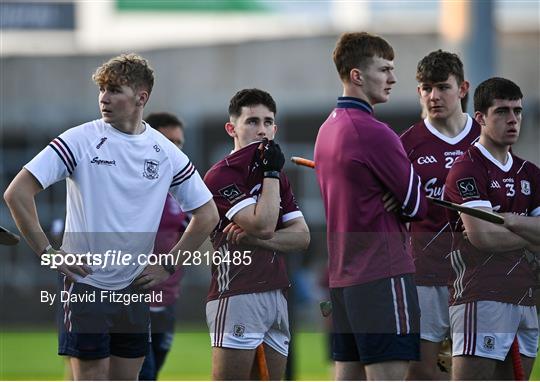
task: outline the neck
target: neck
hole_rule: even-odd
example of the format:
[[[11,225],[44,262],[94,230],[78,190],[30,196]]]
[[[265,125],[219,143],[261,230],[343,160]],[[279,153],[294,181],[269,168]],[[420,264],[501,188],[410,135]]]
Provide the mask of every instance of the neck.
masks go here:
[[[133,120],[111,123],[114,128],[126,134],[136,135],[140,134],[144,132],[146,128],[142,121],[142,118],[138,118]]]
[[[432,126],[442,134],[450,138],[453,138],[458,135],[464,130],[467,120],[467,115],[460,110],[446,119],[442,119],[430,118],[428,115],[428,120]]]
[[[489,153],[502,164],[505,165],[508,159],[508,154],[510,149],[510,145],[501,145],[497,144],[485,136],[480,136],[479,143],[486,148]]]
[[[353,86],[349,84],[344,84],[343,87],[343,96],[346,97],[354,97],[362,100],[366,102],[372,107],[373,107],[373,105],[368,98],[360,88],[356,86]]]

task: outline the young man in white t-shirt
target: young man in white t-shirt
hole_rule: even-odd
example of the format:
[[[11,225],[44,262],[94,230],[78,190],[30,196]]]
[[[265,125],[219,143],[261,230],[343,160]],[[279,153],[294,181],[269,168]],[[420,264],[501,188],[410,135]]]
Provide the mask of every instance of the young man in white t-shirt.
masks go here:
[[[61,319],[59,323],[59,354],[70,356],[74,378],[80,380],[136,380],[148,346],[149,316],[147,303],[134,301],[141,293],[164,280],[175,271],[174,264],[146,265],[147,255],[152,252],[154,239],[168,191],[176,198],[184,211],[191,211],[193,217],[183,236],[171,253],[196,250],[218,222],[218,215],[212,196],[188,158],[160,133],[150,128],[142,120],[143,110],[152,90],[154,79],[153,72],[145,59],[133,53],[113,58],[98,68],[92,77],[99,87],[99,105],[102,118],[67,130],[54,140],[25,166],[9,186],[4,196],[18,227],[30,246],[43,260],[55,255],[57,260],[67,259],[67,254],[91,253],[91,264],[57,265],[63,276],[63,294],[71,296],[95,296],[95,302],[63,301]],[[64,179],[67,185],[67,203],[66,230],[61,250],[53,249],[40,225],[35,204],[35,195],[49,186]],[[115,258],[95,255],[108,252],[124,255]],[[121,298],[115,300],[113,292]],[[125,304],[126,299],[131,299],[131,303]]]

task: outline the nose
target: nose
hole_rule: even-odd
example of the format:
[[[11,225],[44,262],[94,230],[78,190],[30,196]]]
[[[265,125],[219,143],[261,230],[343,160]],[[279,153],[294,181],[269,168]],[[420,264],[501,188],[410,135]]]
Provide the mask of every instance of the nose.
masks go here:
[[[390,71],[389,78],[388,77],[388,82],[391,84],[395,84],[397,81],[397,77],[393,71]]]
[[[431,88],[430,99],[435,100],[439,99],[440,98],[440,94],[439,90],[435,87]]]
[[[507,122],[508,123],[514,125],[518,123],[519,119],[519,117],[515,112],[511,110],[509,114],[508,112],[509,118]]]
[[[106,104],[110,102],[109,97],[109,92],[105,91],[101,92],[100,91],[99,98],[99,102],[102,103]]]

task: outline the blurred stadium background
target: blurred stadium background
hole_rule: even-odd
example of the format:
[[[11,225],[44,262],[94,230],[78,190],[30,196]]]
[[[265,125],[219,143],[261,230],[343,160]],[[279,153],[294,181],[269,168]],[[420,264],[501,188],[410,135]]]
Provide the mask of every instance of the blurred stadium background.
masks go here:
[[[134,51],[148,58],[156,73],[156,83],[145,112],[166,111],[178,114],[187,124],[187,144],[184,149],[202,173],[231,149],[232,144],[223,129],[230,97],[242,87],[258,87],[271,92],[278,105],[278,138],[287,156],[296,155],[310,158],[318,128],[342,91],[330,56],[340,32],[365,30],[382,35],[394,46],[397,82],[390,103],[376,107],[376,114],[400,133],[420,118],[420,110],[416,93],[415,71],[418,60],[431,51],[440,48],[459,53],[465,63],[465,71],[473,90],[478,83],[493,75],[508,77],[520,85],[524,93],[524,118],[520,141],[514,151],[540,165],[540,6],[538,1],[355,1],[171,0],[1,1],[0,5],[0,188],[2,192],[21,167],[59,133],[73,126],[100,117],[97,102],[97,90],[90,77],[95,68],[111,56]],[[52,379],[61,377],[62,364],[37,355],[29,357],[40,345],[38,333],[50,333],[43,344],[47,353],[54,356],[55,342],[52,334],[55,309],[39,303],[39,289],[55,290],[55,273],[42,270],[25,242],[16,247],[0,247],[0,379]],[[293,312],[295,327],[300,331],[315,333],[325,331],[317,306],[325,293],[318,281],[326,261],[324,237],[324,213],[314,175],[310,170],[286,166],[299,202],[314,235],[311,248],[306,254],[291,258],[290,265],[293,284]],[[204,299],[209,279],[209,269],[202,267],[193,267],[187,270],[177,311],[184,339],[189,331],[204,333]],[[318,335],[318,341],[305,334],[298,341],[295,379],[323,379],[329,377],[326,367],[318,374],[305,362],[325,359],[324,336]],[[53,221],[65,216],[65,185],[61,182],[39,195],[38,204],[42,224],[49,232]],[[163,376],[178,379],[209,379],[209,347],[201,355],[206,363],[198,376],[180,369]],[[5,204],[0,202],[0,225],[16,230]],[[27,370],[41,370],[39,364],[52,373],[35,374]],[[317,347],[318,356],[306,361],[307,354]]]

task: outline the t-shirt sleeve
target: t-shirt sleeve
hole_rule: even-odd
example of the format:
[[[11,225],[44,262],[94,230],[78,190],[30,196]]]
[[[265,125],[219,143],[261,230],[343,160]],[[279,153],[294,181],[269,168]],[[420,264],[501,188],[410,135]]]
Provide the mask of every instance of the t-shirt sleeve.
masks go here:
[[[281,206],[283,210],[283,214],[281,219],[283,224],[298,217],[303,217],[303,215],[299,208],[291,187],[290,183],[286,175],[283,172],[280,178],[280,190]]]
[[[416,173],[406,154],[402,144],[398,136],[389,128],[377,130],[377,136],[373,138],[373,142],[367,156],[370,168],[381,182],[388,188],[401,204],[402,214],[410,218],[417,219],[424,218],[427,212],[427,201],[421,186],[421,179]]]
[[[480,207],[493,208],[488,196],[488,184],[487,175],[482,171],[482,167],[477,163],[462,159],[456,161],[450,170],[446,179],[444,199],[463,206],[470,207]]]
[[[536,166],[532,166],[532,169],[530,179],[531,183],[529,191],[533,197],[531,209],[530,216],[540,216],[540,169]]]
[[[245,183],[245,176],[240,169],[226,166],[219,167],[211,169],[205,176],[205,182],[210,190],[221,216],[225,216],[230,221],[236,213],[248,206],[257,202],[255,198],[251,195],[250,191]]]
[[[80,157],[78,140],[80,140],[80,129],[74,128],[66,131],[52,141],[39,153],[29,162],[24,166],[39,182],[44,189],[55,183],[64,179],[72,175],[77,167],[78,160]]]
[[[169,192],[175,197],[183,211],[191,211],[207,203],[213,196],[203,181],[195,167],[186,155],[179,150],[175,150],[170,153],[173,169],[173,176]]]

